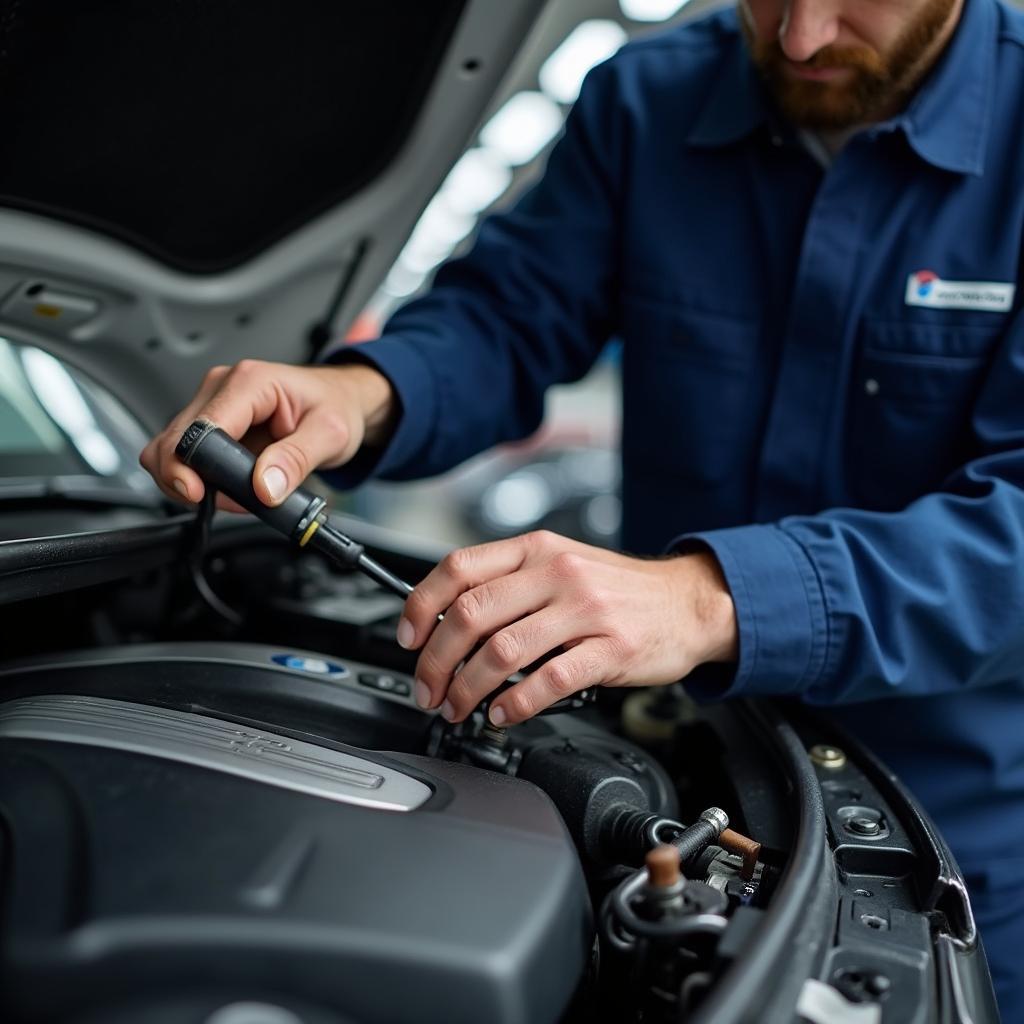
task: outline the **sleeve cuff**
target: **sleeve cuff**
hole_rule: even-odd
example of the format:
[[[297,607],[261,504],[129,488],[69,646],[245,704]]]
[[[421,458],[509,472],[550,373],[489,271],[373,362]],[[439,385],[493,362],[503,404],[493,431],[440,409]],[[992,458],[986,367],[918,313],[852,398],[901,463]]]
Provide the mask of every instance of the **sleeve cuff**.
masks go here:
[[[817,572],[805,550],[779,527],[772,525],[753,525],[684,535],[675,539],[669,549],[678,550],[696,545],[707,546],[718,558],[735,604],[739,636],[739,660],[731,673],[721,672],[722,666],[703,666],[684,681],[687,691],[700,700],[736,696],[792,695],[806,690],[818,679],[826,663],[828,633],[826,604]]]
[[[337,469],[319,472],[332,486],[342,490],[351,490],[370,477],[413,475],[402,471],[414,464],[416,458],[434,432],[437,415],[437,390],[429,363],[415,344],[402,336],[392,335],[373,341],[347,345],[340,343],[327,347],[318,357],[317,363],[339,365],[351,362],[362,362],[373,366],[389,379],[401,407],[394,433],[384,449],[362,449],[350,463]]]

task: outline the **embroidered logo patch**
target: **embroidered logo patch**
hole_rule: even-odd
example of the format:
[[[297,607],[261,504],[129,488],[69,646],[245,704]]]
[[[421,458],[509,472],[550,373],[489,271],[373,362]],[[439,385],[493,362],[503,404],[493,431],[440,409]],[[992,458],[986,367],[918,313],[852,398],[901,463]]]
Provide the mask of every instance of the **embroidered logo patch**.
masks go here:
[[[975,281],[946,281],[930,270],[921,270],[909,275],[906,286],[905,301],[907,305],[947,309],[962,309],[1005,312],[1011,309],[1015,293],[1015,285],[1011,283]]]

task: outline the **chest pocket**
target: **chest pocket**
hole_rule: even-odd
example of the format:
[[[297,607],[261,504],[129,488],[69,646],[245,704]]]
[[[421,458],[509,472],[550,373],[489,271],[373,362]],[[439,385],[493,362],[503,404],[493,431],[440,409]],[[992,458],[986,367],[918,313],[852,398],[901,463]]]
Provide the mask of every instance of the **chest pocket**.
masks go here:
[[[750,426],[756,415],[750,407],[751,384],[758,351],[760,327],[757,321],[699,309],[685,304],[627,294],[623,305],[623,389],[624,403],[623,456],[630,468],[708,485],[724,480],[749,447]]]
[[[852,496],[858,505],[879,510],[897,510],[939,486],[945,478],[975,455],[975,443],[970,421],[973,408],[983,383],[992,349],[1001,333],[1001,326],[892,324],[866,322],[862,328],[861,345],[854,364],[849,401],[846,455]]]

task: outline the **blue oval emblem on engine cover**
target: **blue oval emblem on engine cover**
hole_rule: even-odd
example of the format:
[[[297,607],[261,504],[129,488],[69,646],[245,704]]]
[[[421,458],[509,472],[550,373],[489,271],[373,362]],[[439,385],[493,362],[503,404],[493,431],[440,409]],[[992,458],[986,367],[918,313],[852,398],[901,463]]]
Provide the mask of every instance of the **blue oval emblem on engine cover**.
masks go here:
[[[271,660],[282,667],[302,671],[313,675],[335,679],[343,678],[349,675],[349,671],[344,665],[321,658],[286,653],[272,655]]]

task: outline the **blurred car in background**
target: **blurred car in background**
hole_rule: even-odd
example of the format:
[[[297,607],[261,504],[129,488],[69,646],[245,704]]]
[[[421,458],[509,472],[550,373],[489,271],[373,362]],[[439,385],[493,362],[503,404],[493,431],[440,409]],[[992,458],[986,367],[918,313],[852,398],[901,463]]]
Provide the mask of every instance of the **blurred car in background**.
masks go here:
[[[509,469],[491,463],[492,478],[481,487],[480,482],[463,498],[465,515],[472,529],[481,540],[500,539],[539,529],[546,529],[592,544],[610,548],[616,548],[621,524],[620,465],[619,454],[605,447],[551,448]]]

